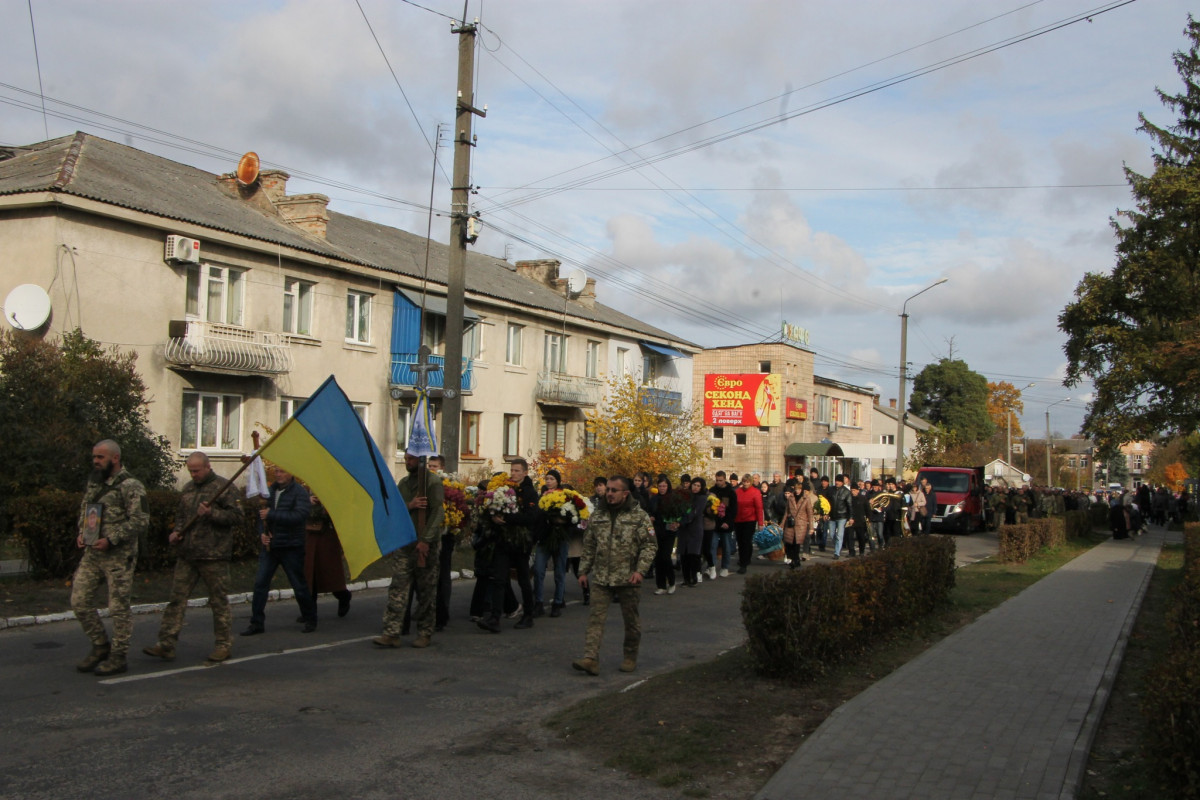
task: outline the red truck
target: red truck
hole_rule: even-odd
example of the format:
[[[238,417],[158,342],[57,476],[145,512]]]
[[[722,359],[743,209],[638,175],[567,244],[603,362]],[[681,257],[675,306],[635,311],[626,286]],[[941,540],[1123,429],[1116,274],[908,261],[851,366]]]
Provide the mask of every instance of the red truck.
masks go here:
[[[926,466],[921,467],[917,477],[918,484],[927,478],[936,494],[936,507],[932,512],[931,530],[966,534],[986,528],[986,519],[983,501],[985,470],[983,466],[972,467]]]

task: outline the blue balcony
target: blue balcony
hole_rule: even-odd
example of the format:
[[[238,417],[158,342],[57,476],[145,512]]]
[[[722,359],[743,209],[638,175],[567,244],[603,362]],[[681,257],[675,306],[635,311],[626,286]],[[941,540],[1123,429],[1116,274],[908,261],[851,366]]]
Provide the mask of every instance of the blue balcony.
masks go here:
[[[412,368],[418,363],[418,353],[393,353],[390,374],[390,384],[394,386],[402,386],[415,387],[418,373],[414,372]],[[475,390],[471,358],[462,359],[463,367],[461,385],[461,392],[469,392]],[[433,388],[444,388],[444,369],[428,372],[428,387]],[[445,360],[444,356],[432,355],[428,359],[430,363],[444,368]]]
[[[667,415],[678,416],[683,414],[682,393],[644,386],[639,388],[639,398],[642,404],[647,406],[659,413]]]

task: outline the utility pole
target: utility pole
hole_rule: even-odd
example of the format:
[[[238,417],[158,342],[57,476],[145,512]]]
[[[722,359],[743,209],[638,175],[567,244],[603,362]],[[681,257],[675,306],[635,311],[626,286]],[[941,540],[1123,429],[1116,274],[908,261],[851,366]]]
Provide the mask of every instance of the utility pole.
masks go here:
[[[474,50],[477,28],[475,23],[466,23],[465,7],[463,22],[450,30],[459,37],[458,72],[454,135],[454,154],[452,178],[451,225],[448,261],[445,358],[441,429],[441,451],[447,472],[456,472],[458,468],[461,409],[465,280],[467,244],[474,239],[469,230],[470,214],[469,210],[471,149],[474,145],[472,131],[473,115],[486,116],[486,110],[475,109],[473,101]]]

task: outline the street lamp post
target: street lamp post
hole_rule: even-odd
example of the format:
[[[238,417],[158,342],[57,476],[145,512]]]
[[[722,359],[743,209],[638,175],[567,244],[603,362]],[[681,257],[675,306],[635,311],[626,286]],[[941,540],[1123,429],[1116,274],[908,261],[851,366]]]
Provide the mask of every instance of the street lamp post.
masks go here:
[[[1010,407],[1007,414],[1007,459],[1006,463],[1011,467],[1012,459],[1011,457],[1012,453],[1012,408]],[[1036,383],[1030,383],[1018,392],[1023,392],[1028,389],[1036,386]]]
[[[905,395],[907,362],[906,349],[908,316],[906,312],[907,302],[933,288],[946,282],[948,278],[942,278],[906,299],[902,307],[901,343],[899,372],[898,427],[896,438],[896,477],[898,482],[902,479],[903,467],[905,422],[907,417]]]
[[[1051,450],[1052,448],[1050,426],[1050,408],[1062,403],[1070,401],[1071,398],[1068,397],[1051,404],[1047,406],[1045,414],[1046,422],[1046,464],[1047,468],[1046,483],[1047,487],[1052,487],[1051,466]]]

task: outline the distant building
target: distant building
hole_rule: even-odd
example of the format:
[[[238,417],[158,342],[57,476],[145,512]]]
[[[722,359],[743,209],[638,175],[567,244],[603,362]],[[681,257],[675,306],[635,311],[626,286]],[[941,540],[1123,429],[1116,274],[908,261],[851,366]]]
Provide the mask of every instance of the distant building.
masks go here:
[[[693,358],[693,393],[699,402],[724,403],[732,408],[711,410],[715,417],[705,420],[706,444],[710,457],[710,471],[758,472],[767,477],[777,471],[787,475],[805,473],[812,467],[829,476],[842,472],[857,476],[871,467],[859,459],[856,448],[870,446],[873,441],[871,409],[878,399],[873,390],[813,374],[813,351],[787,342],[770,342],[704,349]],[[744,409],[733,396],[743,387],[731,385],[739,380],[736,376],[749,376],[741,383],[750,387],[772,386],[767,377],[777,375],[778,389],[758,390],[746,402],[752,404],[759,396],[772,406],[776,415],[767,420],[741,415]]]

